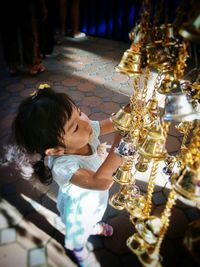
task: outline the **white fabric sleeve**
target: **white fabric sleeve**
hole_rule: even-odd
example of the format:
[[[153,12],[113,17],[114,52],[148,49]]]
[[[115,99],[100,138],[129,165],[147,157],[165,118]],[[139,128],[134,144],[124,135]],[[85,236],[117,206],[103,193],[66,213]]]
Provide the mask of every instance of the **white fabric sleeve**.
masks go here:
[[[56,160],[56,162],[55,162],[52,170],[52,174],[54,179],[58,184],[59,186],[63,186],[65,184],[69,183],[71,178],[73,175],[80,167],[77,161],[78,160],[67,158],[69,159],[64,158]]]

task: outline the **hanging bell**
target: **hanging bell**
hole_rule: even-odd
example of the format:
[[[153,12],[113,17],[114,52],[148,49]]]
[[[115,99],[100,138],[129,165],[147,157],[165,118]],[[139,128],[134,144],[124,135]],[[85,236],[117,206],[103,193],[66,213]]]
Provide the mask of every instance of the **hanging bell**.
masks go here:
[[[187,199],[192,201],[199,202],[200,200],[200,168],[196,170],[190,169],[185,168],[181,174],[181,175],[177,177],[175,182],[173,186],[176,192],[179,196]]]
[[[135,254],[138,255],[145,251],[148,246],[148,244],[146,244],[146,242],[142,239],[138,233],[134,233],[133,235],[128,238],[126,243],[127,243],[128,248]]]
[[[191,121],[197,119],[198,119],[199,116],[197,112],[189,101],[186,94],[179,92],[181,93],[173,93],[166,95],[165,101],[165,105],[163,119],[167,121],[176,121],[180,122],[185,121]]]
[[[138,256],[139,261],[142,263],[142,266],[149,267],[162,267],[162,266],[159,260],[160,257],[159,252],[158,252],[156,247],[152,246],[148,246],[145,250],[141,251],[141,252]]]
[[[125,74],[129,76],[139,75],[142,74],[141,67],[141,53],[138,51],[134,51],[134,50],[130,48],[125,51],[123,56],[118,66],[114,69],[117,69],[115,70],[123,74]]]
[[[174,81],[174,77],[168,72],[164,74],[164,77],[157,91],[161,94],[168,94],[172,89],[172,82]]]
[[[113,176],[113,180],[119,184],[122,185],[126,185],[130,184],[132,180],[132,176],[131,169],[126,167],[127,166],[121,166],[123,167],[119,167]]]
[[[139,155],[137,163],[135,165],[135,169],[140,172],[146,172],[148,168],[150,161],[150,159],[146,159],[146,158],[140,155]]]
[[[159,160],[163,160],[166,156],[167,152],[165,148],[165,145],[166,139],[164,136],[163,131],[161,126],[157,126],[159,127],[157,129],[153,129],[153,131],[149,132],[145,139],[144,140],[139,147],[138,150],[139,155],[140,155],[145,158],[150,160],[152,159]]]
[[[146,45],[147,62],[148,66],[149,66],[153,67],[158,68],[166,62],[170,61],[166,54],[164,49],[163,46],[154,44],[155,43],[151,43]]]
[[[123,210],[125,207],[126,202],[130,197],[132,189],[132,186],[130,185],[124,185],[120,188],[119,192],[115,193],[109,200],[109,204],[114,208],[118,210]]]
[[[144,218],[145,214],[144,216],[143,210],[146,204],[146,198],[142,195],[138,195],[140,196],[132,198],[126,202],[126,209],[130,214],[130,219],[133,223],[134,224],[136,218]]]
[[[129,103],[128,105],[127,105],[119,110],[118,112],[114,114],[111,118],[117,131],[128,132],[130,130],[132,119],[131,108]]]
[[[144,241],[150,245],[156,244],[157,241],[161,230],[163,226],[163,222],[162,222],[161,218],[154,216],[150,216],[150,217],[143,219],[139,218],[135,224],[135,227],[140,236],[142,237]]]

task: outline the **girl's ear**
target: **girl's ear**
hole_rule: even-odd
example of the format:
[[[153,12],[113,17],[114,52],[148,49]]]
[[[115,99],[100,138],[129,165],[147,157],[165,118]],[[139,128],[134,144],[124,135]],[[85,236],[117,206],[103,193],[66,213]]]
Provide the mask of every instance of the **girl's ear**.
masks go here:
[[[45,155],[50,156],[63,155],[65,151],[65,149],[61,147],[56,147],[58,148],[50,148],[45,150]]]

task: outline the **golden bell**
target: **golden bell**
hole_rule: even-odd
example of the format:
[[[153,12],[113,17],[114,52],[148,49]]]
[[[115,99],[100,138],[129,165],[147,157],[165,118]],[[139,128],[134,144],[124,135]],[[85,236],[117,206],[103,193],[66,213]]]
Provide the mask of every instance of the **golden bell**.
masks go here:
[[[146,159],[146,158],[140,155],[139,155],[137,163],[135,165],[136,170],[140,172],[146,172],[148,168],[150,161],[150,159]]]
[[[157,241],[162,227],[163,227],[163,223],[161,219],[161,218],[155,216],[151,216],[148,218],[144,218],[146,219],[139,218],[135,224],[135,227],[140,236],[144,239],[145,242],[151,245],[156,244]]]
[[[196,14],[198,15],[191,20],[191,21],[186,23],[180,28],[179,33],[183,38],[187,40],[196,42],[200,42],[200,14]]]
[[[188,170],[186,167],[178,178],[176,178],[176,181],[173,186],[177,194],[182,197],[192,201],[199,202],[200,200],[200,168],[196,170],[191,170],[193,169]]]
[[[165,101],[165,105],[163,119],[167,121],[176,121],[180,122],[185,121],[191,121],[197,119],[198,119],[199,115],[198,114],[195,110],[192,105],[187,98],[186,94],[182,93],[172,93],[167,95],[166,96]]]
[[[129,76],[139,75],[142,74],[141,67],[141,53],[138,51],[134,51],[133,49],[129,49],[125,51],[123,56],[118,66],[114,69],[117,69],[115,70],[123,74],[125,74]]]
[[[121,210],[125,208],[126,201],[130,198],[132,187],[128,185],[124,185],[123,187],[122,185],[119,191],[120,192],[115,193],[109,200],[109,204],[114,208],[118,210]]]
[[[159,260],[159,254],[155,248],[151,246],[147,247],[149,248],[146,248],[143,252],[138,255],[138,258],[140,262],[141,262],[143,266],[148,267],[162,267],[162,266]]]
[[[155,43],[151,43],[146,45],[147,60],[147,64],[150,66],[156,67],[157,68],[164,63],[169,61],[169,57],[168,59],[166,52],[165,54],[164,48],[160,45],[160,46],[153,44]]]
[[[147,246],[148,246],[145,242],[140,236],[138,233],[134,233],[133,235],[128,238],[126,243],[129,249],[134,253],[138,255],[139,254],[145,251],[146,247]]]
[[[162,128],[160,126],[156,129],[152,129],[154,130],[148,133],[148,134],[144,140],[139,147],[138,150],[139,155],[140,155],[145,158],[150,160],[153,159],[160,160],[164,159],[167,153],[166,149],[165,148],[165,139]]]
[[[113,180],[118,183],[122,185],[127,185],[131,182],[132,178],[131,168],[130,170],[130,168],[126,168],[126,166],[119,167],[113,176]]]
[[[169,72],[165,74],[160,86],[159,87],[157,91],[161,94],[168,94],[172,89],[172,83],[174,80],[174,78]]]
[[[129,104],[119,110],[118,112],[114,114],[111,118],[114,124],[114,126],[117,130],[122,131],[128,132],[131,126],[132,118],[131,109]]]
[[[131,218],[130,218],[133,223],[134,223],[135,218],[144,218],[144,215],[143,210],[146,204],[146,198],[144,196],[140,195],[137,197],[132,198],[126,202],[126,209],[130,214]]]

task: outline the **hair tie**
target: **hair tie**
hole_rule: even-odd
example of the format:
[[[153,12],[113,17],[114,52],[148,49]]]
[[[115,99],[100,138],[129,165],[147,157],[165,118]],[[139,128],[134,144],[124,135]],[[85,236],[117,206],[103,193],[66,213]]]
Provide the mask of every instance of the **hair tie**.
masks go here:
[[[50,85],[48,84],[41,84],[37,87],[39,88],[30,94],[30,95],[32,98],[33,99],[38,95],[40,91],[46,89],[50,88]]]

